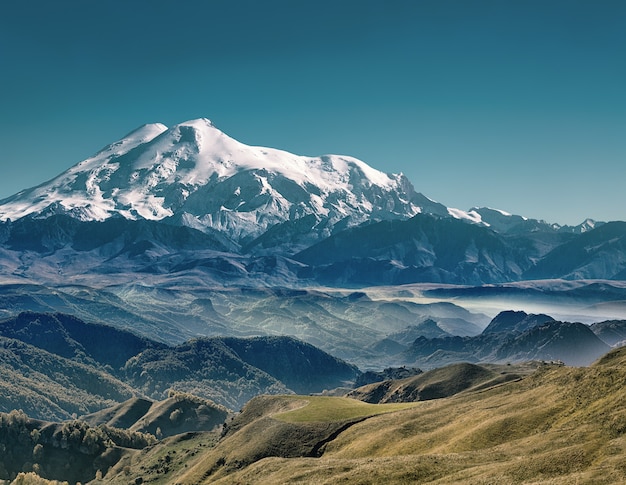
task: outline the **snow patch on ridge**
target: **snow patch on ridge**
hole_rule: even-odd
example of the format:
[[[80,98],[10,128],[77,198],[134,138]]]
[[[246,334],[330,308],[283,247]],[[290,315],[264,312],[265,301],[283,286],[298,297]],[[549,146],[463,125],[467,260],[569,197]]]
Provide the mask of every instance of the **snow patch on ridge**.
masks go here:
[[[459,209],[453,208],[448,208],[448,213],[453,217],[457,219],[462,219],[467,220],[476,224],[482,224],[486,226],[490,225],[481,220],[483,219],[480,214],[472,210],[468,212]]]
[[[514,217],[512,214],[502,210],[494,208],[488,207],[487,208],[487,209],[492,211],[497,212],[504,216],[509,217]],[[521,217],[522,220],[526,221],[529,219],[528,218],[523,216],[519,216],[517,217]]]

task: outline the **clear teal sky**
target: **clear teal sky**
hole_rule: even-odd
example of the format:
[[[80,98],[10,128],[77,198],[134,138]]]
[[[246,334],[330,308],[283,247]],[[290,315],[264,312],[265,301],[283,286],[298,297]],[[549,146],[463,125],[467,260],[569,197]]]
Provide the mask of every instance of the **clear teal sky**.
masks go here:
[[[225,132],[244,143],[277,147],[303,155],[350,154],[385,172],[404,172],[420,192],[449,206],[467,209],[474,205],[494,207],[551,222],[577,224],[587,217],[603,220],[626,220],[626,1],[620,0],[313,0],[144,0],[21,1],[0,7],[0,198],[49,179],[140,125],[151,122],[171,124],[206,116]]]

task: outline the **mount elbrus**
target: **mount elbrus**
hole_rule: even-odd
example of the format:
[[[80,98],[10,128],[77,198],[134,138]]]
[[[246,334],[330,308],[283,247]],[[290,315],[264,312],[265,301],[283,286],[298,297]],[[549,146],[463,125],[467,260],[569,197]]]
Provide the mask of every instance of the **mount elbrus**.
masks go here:
[[[306,157],[271,148],[246,146],[221,132],[208,119],[197,119],[168,128],[161,124],[145,125],[49,181],[0,201],[0,243],[6,252],[7,271],[29,272],[22,253],[34,250],[48,258],[47,269],[59,264],[52,256],[60,250],[84,252],[83,274],[95,271],[86,253],[96,257],[99,272],[119,273],[129,259],[136,263],[131,269],[168,274],[199,265],[217,280],[255,277],[262,284],[374,285],[419,282],[472,284],[497,283],[534,278],[589,278],[620,279],[626,269],[625,247],[626,223],[603,224],[588,220],[573,228],[512,215],[495,209],[476,208],[466,211],[446,207],[415,191],[405,175],[383,173],[349,156]],[[280,266],[280,279],[267,279],[268,271],[276,272]],[[200,249],[214,251],[210,254],[188,252]],[[124,254],[124,264],[114,258]]]
[[[247,146],[227,136],[205,118],[179,124],[170,129],[161,124],[145,125],[46,183],[19,193],[1,202],[0,218],[15,220],[29,214],[46,215],[64,213],[84,221],[101,221],[117,215],[130,219],[165,220],[205,231],[212,229],[225,232],[237,242],[259,236],[272,226],[311,217],[311,229],[321,235],[328,235],[337,227],[346,227],[374,219],[406,219],[425,210],[445,214],[447,209],[416,193],[404,175],[385,174],[352,157],[331,155],[319,157],[305,157],[270,148]]]

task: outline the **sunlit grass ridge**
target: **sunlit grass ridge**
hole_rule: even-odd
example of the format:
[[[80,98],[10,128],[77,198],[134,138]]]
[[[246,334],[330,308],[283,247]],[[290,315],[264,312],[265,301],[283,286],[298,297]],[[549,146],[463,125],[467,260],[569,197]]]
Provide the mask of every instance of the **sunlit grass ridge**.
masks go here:
[[[282,421],[292,423],[315,422],[329,422],[350,420],[407,409],[415,407],[416,403],[372,404],[365,403],[354,399],[333,397],[317,396],[305,397],[306,404],[293,410],[276,414],[272,417]],[[286,399],[302,400],[303,397],[297,396],[287,396]]]

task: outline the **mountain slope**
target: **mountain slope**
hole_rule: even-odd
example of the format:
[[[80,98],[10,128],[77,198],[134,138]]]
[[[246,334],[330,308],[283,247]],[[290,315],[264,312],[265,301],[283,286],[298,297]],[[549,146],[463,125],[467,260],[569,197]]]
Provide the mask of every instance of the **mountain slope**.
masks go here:
[[[175,225],[173,220],[129,220],[115,216],[104,221],[81,221],[66,214],[55,214],[44,219],[31,215],[18,220],[0,223],[0,273],[27,279],[39,283],[63,284],[67,279],[93,285],[93,281],[133,282],[135,273],[162,275],[166,279],[184,278],[221,284],[245,285],[250,278],[264,286],[296,286],[320,284],[333,286],[378,285],[424,282],[480,285],[534,279],[621,279],[626,269],[625,223],[608,223],[580,234],[540,231],[512,234],[501,234],[486,227],[449,217],[419,214],[407,220],[385,220],[339,230],[325,238],[314,215],[273,226],[260,236],[238,244],[228,235],[209,228],[200,230]],[[301,243],[309,246],[293,255],[289,253],[301,247]]]
[[[441,217],[429,214],[419,214],[408,220],[382,221],[348,229],[327,238],[296,254],[293,258],[310,266],[316,280],[328,285],[385,285],[421,282],[480,285],[534,279],[622,279],[626,268],[626,222],[611,222],[579,234],[543,229],[504,235],[489,228],[448,217]]]
[[[556,248],[539,261],[536,265],[528,269],[522,276],[526,279],[540,279],[547,278],[557,275],[566,279],[613,279],[618,280],[626,278],[626,222],[609,222],[595,229],[585,232],[578,237]]]
[[[30,418],[22,411],[12,411],[7,414],[0,412],[0,479],[4,483],[22,484],[57,485],[64,483],[86,483],[100,475],[105,474],[121,460],[126,461],[139,450],[156,443],[154,436],[103,426],[91,427],[82,421],[76,420],[62,422],[45,422]],[[24,476],[19,472],[31,472]],[[49,481],[45,479],[66,481]]]
[[[539,231],[544,232],[552,232],[581,234],[605,224],[605,222],[587,219],[577,226],[564,226],[554,223],[550,224],[542,220],[531,219],[517,215],[510,214],[501,210],[484,207],[473,207],[468,213],[475,214],[479,217],[481,222],[497,232],[505,234],[520,234]]]
[[[83,275],[172,274],[239,284],[251,277],[268,286],[293,286],[305,279],[307,284],[372,285],[429,282],[465,284],[490,284],[536,278],[588,278],[621,279],[626,271],[623,224],[586,221],[575,227],[560,226],[487,208],[474,208],[467,212],[447,207],[417,192],[403,174],[385,174],[350,156],[328,155],[317,157],[300,156],[276,149],[246,145],[222,133],[206,118],[183,122],[170,128],[157,124],[143,126],[47,182],[0,201],[0,272],[28,278],[79,278]]]
[[[617,347],[626,345],[626,320],[611,320],[609,321],[597,322],[590,326],[591,330],[603,341],[613,347]]]
[[[176,346],[169,346],[110,326],[89,324],[71,315],[25,312],[0,323],[0,389],[6,391],[0,401],[0,411],[21,408],[36,418],[67,419],[72,413],[86,414],[125,400],[133,394],[161,400],[175,390],[210,399],[236,410],[254,395],[301,392],[318,392],[350,383],[360,374],[356,367],[332,356],[313,346],[289,337],[225,338],[199,338]]]
[[[527,255],[506,243],[505,239],[489,229],[452,218],[444,218],[422,214],[405,221],[384,221],[346,230],[300,252],[294,258],[315,268],[317,280],[330,284],[399,284],[418,281],[469,284],[487,281],[499,282],[517,279],[532,264]]]
[[[294,392],[291,386],[303,392],[317,392],[340,385],[355,379],[359,372],[355,367],[331,356],[312,346],[288,337],[260,337],[252,339],[210,338],[195,339],[175,347],[147,350],[130,359],[123,369],[127,381],[150,397],[160,398],[168,388],[208,398],[232,409],[237,409],[254,396],[260,394],[282,394]]]
[[[73,316],[59,313],[53,314],[28,312],[24,312],[15,317],[0,322],[0,335],[9,338],[14,338],[62,357],[85,363],[111,367],[115,370],[119,370],[128,359],[149,348],[162,348],[164,345],[136,335],[132,333],[104,325],[89,324]]]
[[[520,378],[521,374],[530,372],[522,366],[489,366],[466,363],[458,363],[428,371],[415,376],[402,379],[392,379],[363,386],[356,389],[347,394],[348,397],[371,403],[409,402],[439,399],[451,396],[470,389],[485,388]]]
[[[141,272],[141,281],[101,289],[70,285],[59,288],[30,285],[0,285],[0,311],[4,319],[14,318],[24,311],[73,315],[83,321],[107,325],[173,346],[200,336],[248,337],[281,335],[295,337],[337,357],[366,368],[380,368],[396,364],[386,358],[390,355],[370,347],[389,335],[415,326],[421,328],[420,323],[430,318],[452,335],[476,335],[488,324],[489,318],[483,314],[471,312],[451,303],[418,303],[390,298],[370,299],[362,292],[307,290],[287,290],[283,288],[206,288],[207,278],[183,279],[181,286],[152,285],[152,275]],[[404,337],[407,345],[423,332],[410,332]],[[96,284],[104,280],[93,277]],[[74,355],[74,350],[68,349],[68,355]]]
[[[50,478],[81,480],[95,484],[162,483],[198,484],[207,483],[378,483],[442,483],[475,485],[487,483],[588,483],[607,485],[626,481],[623,457],[626,452],[626,404],[623,398],[626,352],[623,347],[605,355],[588,368],[575,368],[543,363],[523,367],[517,378],[515,365],[507,376],[500,373],[503,367],[460,365],[422,375],[424,388],[440,385],[453,392],[458,383],[465,390],[452,396],[415,403],[369,404],[352,399],[314,396],[260,396],[250,401],[234,419],[228,420],[220,439],[209,433],[188,433],[156,442],[148,436],[106,427],[95,428],[77,421],[60,424],[35,421],[18,412],[0,416],[0,444],[5,445],[5,452],[0,458],[0,480],[33,466],[31,459],[36,458],[38,472]],[[152,404],[133,400],[91,418],[98,422],[107,421],[106,413],[143,414]]]
[[[237,354],[244,361],[268,373],[282,382],[297,393],[321,392],[325,389],[330,389],[351,383],[360,372],[355,366],[351,366],[309,344],[287,337],[257,337],[246,339],[224,338],[223,342]]]
[[[104,256],[111,257],[126,253],[142,254],[151,249],[163,248],[167,252],[202,249],[211,249],[217,251],[237,251],[237,245],[222,234],[211,231],[207,234],[185,227],[178,227],[149,220],[130,221],[119,217],[111,218],[101,223],[94,221],[81,221],[64,214],[55,214],[44,219],[31,216],[22,218],[17,221],[2,224],[1,230],[3,246],[10,250],[21,251],[33,251],[44,255],[68,247],[78,252],[87,253],[93,250]]]
[[[535,326],[555,320],[551,317],[543,314],[528,314],[522,311],[503,311],[497,315],[483,331],[484,334],[503,332],[523,332]]]
[[[0,337],[0,411],[8,412],[14,409],[21,409],[33,417],[51,420],[67,420],[73,415],[90,413],[130,398],[135,390],[131,386],[112,376],[108,373],[93,366],[79,363],[17,340]]]
[[[454,362],[516,362],[532,360],[561,361],[569,365],[586,366],[608,351],[610,347],[598,338],[587,325],[580,323],[549,321],[548,322],[530,327],[520,333],[514,330],[510,332],[484,332],[480,335],[472,337],[446,337],[432,338],[418,337],[404,354],[406,360],[423,368],[431,368]]]
[[[532,327],[517,337],[506,342],[498,349],[497,356],[501,361],[508,360],[512,361],[533,360],[562,361],[568,365],[579,366],[588,365],[610,350],[610,347],[599,339],[588,326],[580,323],[562,322],[551,321],[544,324]]]
[[[248,146],[224,134],[207,119],[196,119],[168,128],[161,124],[145,125],[49,181],[0,201],[0,272],[35,279],[83,278],[87,275],[172,274],[210,280],[214,283],[240,284],[250,277],[266,286],[292,286],[300,284],[371,285],[429,282],[465,284],[490,284],[536,278],[591,278],[620,279],[626,270],[622,223],[599,224],[589,220],[576,227],[565,227],[486,208],[474,208],[467,212],[449,208],[417,192],[403,174],[385,174],[357,159],[340,155],[300,156],[271,148]]]

